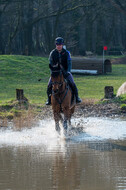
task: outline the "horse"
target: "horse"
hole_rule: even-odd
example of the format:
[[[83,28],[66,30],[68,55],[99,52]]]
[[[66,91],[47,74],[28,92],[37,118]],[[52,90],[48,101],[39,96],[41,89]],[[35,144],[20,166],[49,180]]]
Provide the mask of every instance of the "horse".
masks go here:
[[[67,133],[68,123],[68,121],[70,125],[71,123],[71,117],[74,112],[75,108],[75,101],[72,102],[72,91],[67,83],[67,82],[64,77],[62,71],[60,70],[61,71],[54,72],[53,71],[51,75],[52,87],[52,92],[51,99],[53,114],[55,122],[55,127],[56,131],[60,134],[60,129],[59,122],[60,120],[63,124],[64,132]],[[61,113],[63,113],[63,118],[61,114]]]

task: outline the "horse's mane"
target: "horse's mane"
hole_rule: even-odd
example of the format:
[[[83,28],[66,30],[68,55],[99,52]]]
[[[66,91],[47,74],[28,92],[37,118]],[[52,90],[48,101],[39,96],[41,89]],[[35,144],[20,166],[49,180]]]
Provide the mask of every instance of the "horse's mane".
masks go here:
[[[61,74],[61,70],[56,70],[58,71],[53,71],[51,72],[51,76],[55,78],[59,76]]]

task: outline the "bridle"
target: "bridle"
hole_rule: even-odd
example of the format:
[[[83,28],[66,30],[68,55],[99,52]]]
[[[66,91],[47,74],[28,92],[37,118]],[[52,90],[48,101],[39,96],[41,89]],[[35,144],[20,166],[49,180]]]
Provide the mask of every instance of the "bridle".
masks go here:
[[[60,95],[60,92],[61,94],[60,89],[63,85],[64,81],[61,80],[62,72],[60,70],[58,77],[60,74],[60,82],[56,81],[52,82],[52,87],[54,85],[58,85],[58,88],[56,92],[52,89],[53,94],[55,95],[59,93]]]
[[[65,80],[61,81],[61,78],[62,74],[60,71],[60,82],[56,81],[52,82],[52,87],[54,85],[58,85],[59,88],[55,91],[52,89],[52,94],[56,101],[61,105],[63,102],[68,92],[69,86],[68,86],[66,81]],[[65,87],[61,92],[61,87],[62,87],[65,82]],[[64,95],[62,98],[62,99],[56,95],[60,95],[58,96],[62,95],[63,93]]]
[[[57,84],[59,87],[59,89],[63,86],[63,82],[59,82],[55,81],[50,84],[55,85]],[[55,94],[56,94],[54,91],[52,92]],[[59,92],[59,90],[57,91]]]

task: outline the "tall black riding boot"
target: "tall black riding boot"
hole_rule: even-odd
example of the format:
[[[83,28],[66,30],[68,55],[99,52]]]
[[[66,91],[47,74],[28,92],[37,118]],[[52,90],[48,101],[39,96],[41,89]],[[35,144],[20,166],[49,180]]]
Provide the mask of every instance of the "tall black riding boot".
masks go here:
[[[46,103],[46,105],[51,105],[51,96],[52,90],[52,86],[48,86],[47,89],[47,93],[48,99]]]
[[[78,94],[78,90],[76,86],[76,84],[74,84],[73,87],[74,88],[72,88],[76,98],[76,103],[81,103],[83,101],[79,98]]]

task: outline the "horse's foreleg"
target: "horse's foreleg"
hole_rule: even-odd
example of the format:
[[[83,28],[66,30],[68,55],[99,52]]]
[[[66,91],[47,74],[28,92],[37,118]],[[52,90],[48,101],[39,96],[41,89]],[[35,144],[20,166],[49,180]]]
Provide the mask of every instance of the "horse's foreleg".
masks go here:
[[[75,108],[75,106],[73,106],[70,110],[69,121],[69,125],[71,125],[71,117],[74,112]]]
[[[60,131],[59,122],[55,122],[55,128],[56,130],[60,135]]]
[[[70,119],[70,110],[67,108],[63,110],[64,114],[64,119],[63,126],[66,134],[68,126],[68,122]]]
[[[71,117],[69,120],[69,125],[71,125]]]
[[[55,124],[55,128],[58,133],[60,133],[60,125],[59,127],[60,114],[56,112],[54,112],[54,116]]]
[[[67,131],[68,125],[67,124],[67,120],[68,119],[64,118],[63,125],[65,131]]]

